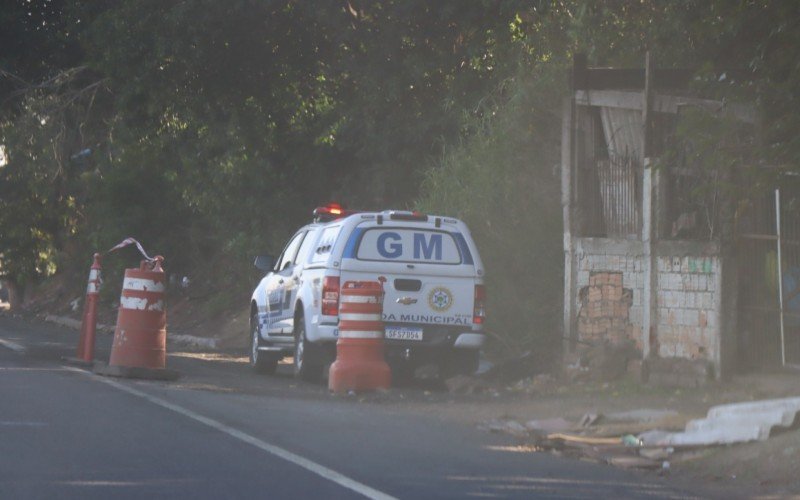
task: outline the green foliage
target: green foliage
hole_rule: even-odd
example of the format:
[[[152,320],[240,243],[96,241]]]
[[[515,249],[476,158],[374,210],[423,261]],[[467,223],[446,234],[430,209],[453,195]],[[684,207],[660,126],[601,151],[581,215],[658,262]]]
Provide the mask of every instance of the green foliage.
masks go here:
[[[687,107],[677,115],[674,135],[658,160],[659,168],[683,170],[693,174],[680,176],[683,189],[676,189],[669,193],[673,203],[682,207],[683,212],[695,212],[700,234],[711,240],[725,239],[729,241],[733,236],[732,231],[733,207],[747,199],[752,199],[763,193],[774,182],[773,171],[752,167],[759,164],[758,152],[761,148],[756,142],[756,136],[753,124],[744,122],[731,114],[697,107]]]
[[[365,0],[298,2],[291,0],[168,1],[130,0],[84,2],[15,0],[0,12],[0,140],[11,160],[0,168],[0,261],[3,277],[23,284],[73,265],[83,270],[92,251],[106,249],[129,235],[141,240],[150,252],[164,254],[168,271],[189,275],[199,268],[219,273],[240,292],[250,285],[249,261],[254,254],[277,253],[292,229],[308,219],[313,206],[335,199],[355,208],[401,208],[417,202],[423,209],[462,216],[471,225],[483,253],[491,292],[491,329],[511,344],[539,349],[557,344],[560,312],[561,220],[558,171],[562,98],[570,58],[582,50],[595,65],[640,66],[645,50],[651,50],[658,66],[697,66],[704,77],[720,66],[752,69],[753,83],[698,79],[699,90],[727,100],[759,102],[764,114],[757,154],[734,156],[734,130],[705,128],[700,118],[693,127],[688,119],[681,133],[693,142],[696,163],[732,165],[749,180],[759,162],[774,165],[777,171],[797,171],[800,146],[797,106],[800,4],[785,0],[586,2],[582,0]],[[107,261],[109,268],[130,266],[136,254],[124,252]]]
[[[418,207],[428,212],[451,214],[464,219],[472,230],[486,267],[490,311],[487,328],[516,352],[529,348],[546,359],[559,342],[563,253],[560,204],[559,147],[562,86],[564,66],[548,62],[526,74],[507,81],[485,100],[480,111],[466,118],[467,135],[460,145],[446,149],[424,180]]]
[[[24,284],[32,279],[53,274],[58,254],[78,232],[81,224],[83,203],[88,195],[87,185],[93,175],[84,157],[98,124],[95,109],[98,94],[103,88],[103,82],[95,80],[83,67],[60,72],[33,88],[24,91],[12,119],[0,120],[0,143],[4,144],[8,153],[8,164],[0,169],[0,226],[3,236],[0,240],[0,252],[4,277],[18,284]]]

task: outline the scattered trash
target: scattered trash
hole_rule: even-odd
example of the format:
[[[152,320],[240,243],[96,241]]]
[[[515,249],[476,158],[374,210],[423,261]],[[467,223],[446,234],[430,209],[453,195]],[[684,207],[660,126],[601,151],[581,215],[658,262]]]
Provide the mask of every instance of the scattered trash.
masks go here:
[[[595,437],[557,433],[547,435],[547,439],[554,440],[561,440],[566,442],[596,445],[619,445],[621,440],[619,437]]]
[[[669,445],[669,436],[673,433],[661,430],[650,430],[637,435],[643,446],[657,447]]]
[[[585,413],[579,422],[579,427],[586,428],[591,426],[598,422],[601,416],[597,413]]]
[[[650,460],[643,457],[626,455],[621,456],[615,456],[609,457],[606,461],[611,465],[622,468],[637,468],[654,469],[661,468],[662,464],[656,461]]]
[[[665,419],[679,416],[679,412],[672,410],[642,409],[629,411],[612,413],[603,415],[604,419],[608,421],[619,422],[640,422],[644,423],[660,421]]]
[[[653,460],[663,460],[671,456],[674,452],[674,448],[670,447],[664,448],[647,448],[643,447],[639,449],[639,455]]]
[[[481,356],[479,363],[478,369],[475,373],[476,376],[480,376],[492,370],[495,365]]]
[[[633,446],[638,447],[642,445],[642,440],[633,435],[630,434],[622,436],[621,441],[623,445],[628,446]]]

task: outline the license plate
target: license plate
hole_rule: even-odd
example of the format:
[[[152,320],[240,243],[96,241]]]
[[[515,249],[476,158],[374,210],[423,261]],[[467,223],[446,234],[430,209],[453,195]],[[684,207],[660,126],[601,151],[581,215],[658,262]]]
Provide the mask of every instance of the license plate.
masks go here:
[[[385,330],[385,339],[419,341],[423,340],[423,330],[419,327],[409,327],[387,326]]]

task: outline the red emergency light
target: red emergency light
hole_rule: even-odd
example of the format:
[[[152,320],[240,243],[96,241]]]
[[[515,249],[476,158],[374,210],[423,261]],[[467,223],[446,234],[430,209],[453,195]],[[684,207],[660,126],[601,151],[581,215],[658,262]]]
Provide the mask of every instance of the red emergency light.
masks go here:
[[[317,222],[329,222],[355,213],[357,211],[347,210],[338,203],[334,202],[314,209],[313,213],[314,221]]]

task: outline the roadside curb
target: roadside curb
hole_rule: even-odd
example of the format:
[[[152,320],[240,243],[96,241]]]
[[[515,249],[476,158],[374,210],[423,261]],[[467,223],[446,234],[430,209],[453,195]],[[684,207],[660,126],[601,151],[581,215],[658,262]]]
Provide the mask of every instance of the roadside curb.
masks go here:
[[[167,341],[174,344],[205,348],[217,350],[219,341],[215,338],[208,338],[182,334],[167,334]]]
[[[72,318],[60,316],[50,315],[49,314],[44,316],[44,321],[54,323],[59,325],[77,330],[80,330],[81,326],[81,321]],[[113,334],[114,330],[114,327],[106,324],[97,324],[96,328],[98,332],[106,334]]]
[[[184,334],[167,334],[167,341],[169,344],[217,350],[219,346],[219,339],[213,338],[200,337]],[[80,330],[81,326],[81,321],[72,318],[47,314],[44,317],[44,321],[53,323],[76,330]],[[109,335],[114,333],[115,327],[110,325],[102,324],[97,324],[97,331]]]

